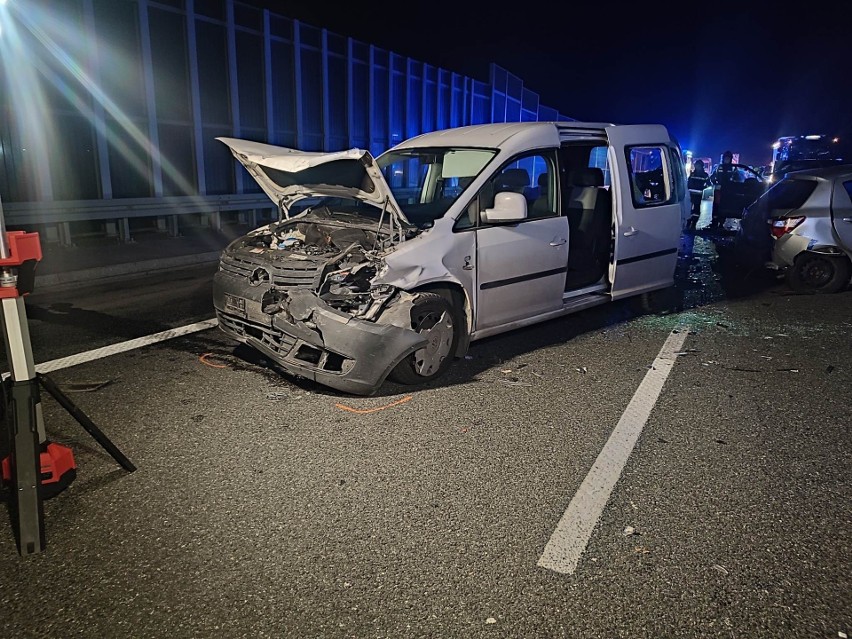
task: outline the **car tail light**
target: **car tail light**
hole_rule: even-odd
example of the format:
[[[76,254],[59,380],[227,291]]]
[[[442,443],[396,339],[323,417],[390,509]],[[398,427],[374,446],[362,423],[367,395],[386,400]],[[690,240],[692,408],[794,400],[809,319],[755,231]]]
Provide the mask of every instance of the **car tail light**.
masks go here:
[[[771,234],[777,239],[782,237],[783,235],[792,231],[802,223],[807,218],[803,217],[792,217],[790,218],[775,218],[771,220]]]

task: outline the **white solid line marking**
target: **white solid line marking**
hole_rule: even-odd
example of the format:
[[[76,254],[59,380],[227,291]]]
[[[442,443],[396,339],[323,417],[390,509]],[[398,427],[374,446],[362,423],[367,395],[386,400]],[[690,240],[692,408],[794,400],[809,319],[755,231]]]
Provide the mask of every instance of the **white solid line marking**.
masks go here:
[[[677,357],[675,353],[681,350],[688,333],[688,327],[680,327],[670,334],[627,407],[607,442],[564,513],[537,563],[541,567],[567,574],[573,573],[593,531],[654,406]]]
[[[150,335],[61,358],[42,363],[35,366],[36,373],[46,373],[66,368],[149,345],[211,328],[217,327],[217,319],[213,318],[196,323],[171,329]]]

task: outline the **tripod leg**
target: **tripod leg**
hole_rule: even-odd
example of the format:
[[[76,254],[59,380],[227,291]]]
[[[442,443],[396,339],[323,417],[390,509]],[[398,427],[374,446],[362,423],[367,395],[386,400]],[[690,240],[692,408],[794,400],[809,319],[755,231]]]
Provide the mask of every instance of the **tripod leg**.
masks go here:
[[[112,457],[121,467],[129,472],[135,471],[136,467],[82,411],[63,393],[53,381],[41,373],[37,373],[36,376],[38,380],[48,393],[92,436]]]
[[[36,407],[38,402],[38,387],[35,380],[12,383],[9,406],[9,418],[12,422],[13,445],[14,453],[12,459],[14,484],[12,488],[16,493],[17,500],[13,499],[15,529],[20,555],[26,555],[42,552],[46,544],[43,503],[40,492],[40,447],[37,429]]]
[[[41,487],[39,393],[35,373],[23,297],[1,299],[0,306],[5,345],[11,371],[11,381],[8,386],[7,411],[6,417],[11,437],[11,457],[14,481],[11,505],[13,520],[20,555],[36,554],[45,548],[44,514]]]

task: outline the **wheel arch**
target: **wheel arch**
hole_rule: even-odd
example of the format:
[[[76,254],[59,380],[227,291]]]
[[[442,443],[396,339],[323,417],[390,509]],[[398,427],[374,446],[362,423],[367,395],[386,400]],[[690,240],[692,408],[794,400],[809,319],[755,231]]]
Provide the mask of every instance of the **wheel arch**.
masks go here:
[[[428,292],[440,295],[446,299],[453,307],[463,313],[463,318],[465,329],[460,332],[458,343],[454,356],[458,358],[463,357],[469,349],[473,320],[472,305],[466,291],[459,283],[444,281],[426,284],[409,291],[411,293]]]
[[[832,246],[826,246],[802,251],[796,255],[791,266],[787,269],[786,278],[789,285],[796,291],[835,293],[845,289],[849,286],[852,275],[852,260],[846,252]],[[810,287],[802,278],[803,263],[815,258],[821,258],[834,263],[835,272],[831,280],[819,288]],[[828,250],[818,250],[823,247]]]

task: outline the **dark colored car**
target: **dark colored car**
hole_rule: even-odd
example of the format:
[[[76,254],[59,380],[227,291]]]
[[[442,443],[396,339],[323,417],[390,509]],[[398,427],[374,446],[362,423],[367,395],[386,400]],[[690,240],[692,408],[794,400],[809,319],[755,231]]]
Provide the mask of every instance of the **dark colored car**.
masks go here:
[[[728,174],[718,168],[710,177],[710,181],[713,188],[713,218],[723,220],[729,218],[742,218],[743,210],[764,193],[768,184],[752,167],[741,164],[732,164]]]

